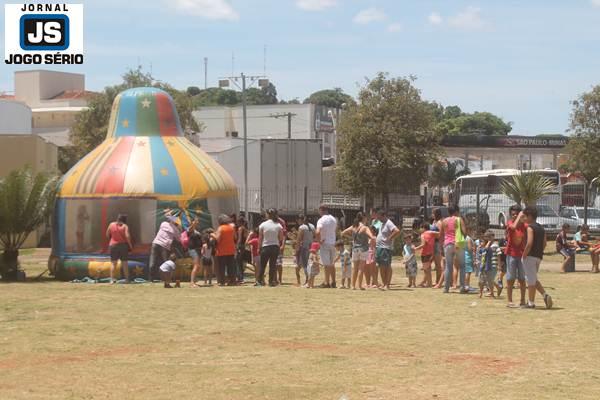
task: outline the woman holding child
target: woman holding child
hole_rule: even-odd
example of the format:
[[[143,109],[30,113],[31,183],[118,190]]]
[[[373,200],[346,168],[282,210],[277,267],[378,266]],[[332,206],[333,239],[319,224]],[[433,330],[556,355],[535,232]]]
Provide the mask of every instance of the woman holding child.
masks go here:
[[[353,264],[352,283],[352,289],[356,290],[356,282],[358,277],[358,285],[360,290],[365,290],[362,283],[369,251],[369,246],[370,242],[375,240],[375,238],[367,224],[367,216],[361,212],[358,212],[354,220],[353,225],[342,232],[342,237],[347,236],[352,236],[352,260]]]

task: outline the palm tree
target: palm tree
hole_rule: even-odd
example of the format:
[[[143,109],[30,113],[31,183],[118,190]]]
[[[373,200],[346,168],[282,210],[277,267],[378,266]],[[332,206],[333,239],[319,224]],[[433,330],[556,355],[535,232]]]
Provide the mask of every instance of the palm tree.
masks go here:
[[[58,177],[40,173],[34,175],[30,168],[26,167],[19,170],[12,171],[9,175],[0,181],[0,243],[4,249],[0,261],[0,273],[4,280],[15,280],[17,276],[19,250],[29,235],[48,220],[54,201],[58,186]]]
[[[459,168],[459,162],[457,161],[451,162],[446,159],[444,162],[437,162],[432,169],[431,175],[429,179],[429,184],[440,189],[440,199],[442,196],[442,188],[446,187],[453,191],[455,184],[457,178],[464,175],[470,174],[470,171],[468,167]]]
[[[521,172],[518,174],[513,176],[512,179],[501,181],[501,192],[517,204],[523,204],[526,206],[535,206],[538,200],[544,196],[548,195],[556,190],[556,186],[551,180],[536,172]]]

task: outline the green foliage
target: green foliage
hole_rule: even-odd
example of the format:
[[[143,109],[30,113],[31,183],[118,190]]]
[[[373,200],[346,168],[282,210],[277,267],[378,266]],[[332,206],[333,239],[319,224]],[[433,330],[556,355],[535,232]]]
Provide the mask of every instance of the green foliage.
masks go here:
[[[389,78],[387,74],[380,73],[373,79],[367,81],[365,86],[361,88],[358,98],[359,103],[351,105],[342,115],[340,123],[338,145],[340,152],[337,174],[338,184],[346,191],[354,194],[374,196],[380,195],[387,204],[387,193],[404,192],[406,187],[416,187],[426,179],[428,165],[440,155],[439,137],[433,130],[434,114],[431,104],[423,101],[419,90],[413,86],[414,78]]]
[[[201,90],[196,86],[191,86],[186,89],[186,93],[190,96],[195,96],[199,94],[200,94]]]
[[[488,112],[476,112],[472,114],[465,113],[457,106],[449,106],[444,108],[442,114],[438,113],[438,123],[435,128],[437,132],[444,135],[507,135],[512,129],[512,124],[504,122],[502,119]]]
[[[88,109],[78,114],[74,125],[71,130],[70,139],[72,146],[61,152],[59,162],[61,171],[65,172],[81,158],[102,142],[106,136],[113,101],[120,92],[129,88],[150,86],[159,88],[168,92],[173,98],[178,112],[182,127],[187,132],[192,131],[196,132],[202,130],[192,116],[193,105],[190,96],[185,92],[180,91],[167,84],[156,80],[148,73],[143,72],[140,66],[134,70],[129,70],[122,76],[123,82],[117,85],[106,87],[103,91],[89,100]]]
[[[590,92],[582,94],[579,98],[572,102],[573,107],[571,115],[570,127],[571,137],[567,147],[567,150],[570,155],[568,168],[574,172],[580,172],[585,178],[588,183],[600,176],[600,85],[596,85]]]
[[[554,183],[551,180],[536,172],[522,172],[509,179],[503,180],[501,183],[501,192],[517,204],[523,204],[526,206],[535,206],[538,200],[544,196],[549,194],[556,190]]]
[[[453,187],[457,178],[464,175],[470,174],[470,170],[467,168],[463,168],[459,169],[459,165],[458,161],[452,162],[446,160],[443,162],[436,162],[432,169],[431,175],[428,180],[431,186],[442,188],[443,187]]]
[[[34,174],[29,167],[13,171],[9,175],[0,181],[0,241],[4,250],[0,269],[3,279],[14,279],[16,275],[18,251],[31,232],[47,221],[52,209],[58,185],[58,178],[42,173]]]
[[[320,105],[333,108],[342,108],[343,103],[344,104],[349,107],[350,106],[356,105],[356,101],[349,95],[343,92],[342,88],[335,88],[333,89],[328,89],[322,90],[312,93],[309,97],[304,100],[304,104],[313,104]]]
[[[234,106],[242,103],[242,97],[241,92],[228,89],[218,88],[209,88],[204,90],[200,90],[199,93],[192,98],[193,106],[195,108],[210,106]],[[276,104],[278,103],[276,87],[270,82],[266,87],[262,88],[249,87],[246,91],[246,100],[248,105],[259,105]]]

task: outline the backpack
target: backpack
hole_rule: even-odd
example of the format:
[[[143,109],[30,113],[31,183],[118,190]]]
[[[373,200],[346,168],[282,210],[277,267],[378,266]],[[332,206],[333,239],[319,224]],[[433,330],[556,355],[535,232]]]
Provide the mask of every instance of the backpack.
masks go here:
[[[187,230],[185,230],[181,233],[180,237],[180,241],[184,250],[188,251],[189,240],[189,236]]]
[[[464,248],[466,244],[466,238],[462,232],[461,227],[461,219],[460,217],[456,217],[455,228],[455,247],[458,248]]]

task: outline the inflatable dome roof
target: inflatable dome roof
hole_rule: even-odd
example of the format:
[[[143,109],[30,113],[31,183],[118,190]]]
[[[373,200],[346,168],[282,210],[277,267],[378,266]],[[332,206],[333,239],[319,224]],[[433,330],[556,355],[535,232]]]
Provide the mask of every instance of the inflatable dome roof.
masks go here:
[[[155,199],[183,202],[191,199],[236,196],[237,190],[234,181],[222,167],[203,151],[184,137],[183,133],[173,100],[167,92],[156,88],[133,88],[120,93],[114,100],[106,140],[71,169],[63,178],[58,198],[150,197]]]

